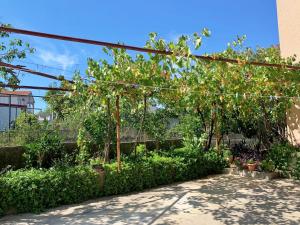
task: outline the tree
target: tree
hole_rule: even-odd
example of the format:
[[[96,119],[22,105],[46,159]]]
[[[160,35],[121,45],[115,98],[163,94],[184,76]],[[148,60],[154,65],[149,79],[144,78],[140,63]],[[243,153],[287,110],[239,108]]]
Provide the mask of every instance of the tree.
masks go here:
[[[28,53],[32,53],[34,52],[34,48],[30,47],[30,45],[20,39],[13,38],[13,39],[10,38],[10,34],[6,32],[0,31],[0,39],[1,37],[0,46],[0,62],[11,63],[15,60],[20,60],[26,58],[26,57]],[[18,73],[12,69],[4,67],[0,67],[0,77],[4,81],[11,85],[15,85],[19,84],[20,80],[19,79]],[[0,26],[10,27],[12,26],[8,24],[4,24],[0,23]],[[0,83],[2,83],[1,80]]]
[[[42,126],[38,119],[36,115],[29,113],[23,112],[19,114],[20,115],[16,118],[15,125],[15,135],[18,139],[19,144],[23,145],[31,142],[39,138],[40,132]]]
[[[55,118],[58,119],[64,119],[64,117],[70,113],[70,111],[73,107],[74,102],[73,99],[68,97],[65,92],[57,90],[51,90],[47,91],[44,99],[47,104],[48,110],[54,113]],[[55,83],[50,87],[57,87],[57,84]]]
[[[148,55],[143,54],[131,55],[123,49],[104,49],[110,59],[97,61],[89,58],[87,72],[89,81],[77,79],[74,86],[76,93],[71,94],[76,106],[84,111],[90,128],[89,135],[97,131],[97,141],[103,143],[105,155],[109,152],[109,145],[112,141],[112,133],[117,121],[116,114],[117,108],[121,106],[121,118],[128,120],[129,116],[125,113],[136,113],[134,109],[137,105],[141,118],[141,128],[149,132],[160,133],[156,130],[161,128],[162,121],[155,117],[159,114],[153,116],[146,111],[150,101],[154,101],[163,108],[176,112],[178,116],[187,115],[197,118],[197,128],[193,128],[195,136],[202,137],[204,132],[208,134],[205,149],[211,148],[213,135],[216,137],[216,146],[218,150],[224,134],[234,131],[242,132],[247,135],[255,135],[260,141],[261,146],[268,147],[270,143],[279,138],[285,139],[284,122],[285,113],[292,103],[292,97],[299,95],[299,71],[290,70],[284,67],[279,68],[256,66],[245,63],[249,61],[256,61],[291,65],[295,65],[294,58],[285,59],[280,57],[279,51],[277,47],[250,49],[243,46],[244,37],[239,37],[223,52],[210,55],[212,59],[216,57],[224,57],[238,60],[238,64],[227,63],[213,60],[207,61],[197,58],[191,54],[201,47],[202,39],[211,33],[205,28],[201,34],[196,33],[191,37],[184,35],[179,38],[177,42],[168,42],[157,37],[155,33],[150,34],[145,47],[163,51],[172,51],[173,54],[162,55],[149,53]],[[96,125],[100,121],[101,129]],[[120,100],[120,105],[114,105]],[[162,118],[163,122],[168,118]],[[124,107],[125,103],[129,107]]]

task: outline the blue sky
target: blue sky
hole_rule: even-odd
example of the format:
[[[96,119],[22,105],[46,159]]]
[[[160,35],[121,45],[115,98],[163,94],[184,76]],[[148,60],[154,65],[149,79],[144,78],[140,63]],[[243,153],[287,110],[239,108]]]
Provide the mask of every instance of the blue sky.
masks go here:
[[[81,1],[77,0],[32,0],[28,1],[12,0],[0,0],[1,5],[0,16],[0,22],[9,23],[18,28],[70,36],[74,36],[111,42],[121,42],[132,45],[143,46],[150,32],[157,32],[163,39],[173,40],[182,34],[191,34],[196,31],[200,31],[205,27],[211,30],[212,36],[203,43],[201,53],[217,52],[225,49],[228,43],[235,39],[237,35],[247,35],[247,40],[245,44],[250,47],[266,47],[279,43],[276,10],[276,0],[248,0],[244,1],[238,0],[154,0],[150,1],[142,0],[112,0],[108,1],[90,0]],[[91,57],[98,59],[104,56],[100,47],[20,35],[13,35],[29,42],[36,49],[36,53],[21,62],[15,62],[37,70],[53,74],[63,74],[69,79],[72,75],[72,71],[79,70],[84,74],[86,67],[86,58]],[[47,86],[54,81],[47,79],[23,74],[21,84]],[[36,99],[36,107],[45,108],[43,101]],[[36,95],[43,95],[44,91],[32,91]],[[49,68],[41,65],[55,67],[60,69]]]

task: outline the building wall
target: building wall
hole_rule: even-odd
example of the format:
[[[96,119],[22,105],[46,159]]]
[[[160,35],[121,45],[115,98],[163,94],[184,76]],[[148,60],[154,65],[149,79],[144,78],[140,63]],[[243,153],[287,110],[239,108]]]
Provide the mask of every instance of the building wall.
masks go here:
[[[32,96],[12,96],[11,99],[11,104],[14,105],[24,106],[23,110],[24,109],[26,109],[26,112],[30,113],[34,113],[33,107],[34,109],[34,100]],[[7,130],[9,127],[9,106],[1,106],[0,104],[0,131]],[[17,116],[21,113],[22,109],[19,107],[11,106],[11,116],[10,120],[11,124],[16,120]],[[10,100],[8,95],[1,95],[1,92],[0,94],[0,103],[7,104],[9,104]]]
[[[300,60],[300,4],[300,0],[277,0],[277,5],[278,25],[279,31],[280,47],[282,56],[286,57],[291,56],[295,54],[298,55],[298,59]]]
[[[32,107],[33,105],[34,100],[32,96],[11,96],[11,104],[16,105],[21,105],[25,106]],[[0,94],[0,103],[10,104],[9,103],[9,96],[7,95],[1,95],[1,92]]]
[[[281,55],[284,57],[294,56],[292,55],[297,54],[297,58],[300,62],[300,0],[277,0],[277,5],[278,25],[280,45]],[[296,145],[300,145],[300,101],[295,101],[295,103],[292,107],[287,114],[287,120],[288,132],[289,138],[292,143]]]
[[[8,129],[9,127],[9,107],[2,107],[1,105],[0,110],[0,131],[3,131]],[[15,121],[17,117],[21,112],[21,108],[13,107],[11,107],[11,126],[14,121]]]

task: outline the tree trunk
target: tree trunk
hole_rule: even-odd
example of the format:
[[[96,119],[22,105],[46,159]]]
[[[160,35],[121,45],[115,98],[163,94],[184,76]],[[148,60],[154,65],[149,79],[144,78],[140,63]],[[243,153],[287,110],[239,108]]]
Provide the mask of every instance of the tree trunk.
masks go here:
[[[206,151],[210,149],[212,141],[214,126],[216,113],[214,112],[212,112],[211,115],[211,120],[209,134],[208,140],[207,140],[205,148]]]
[[[220,108],[220,113],[219,113],[221,117],[221,120],[218,116],[218,113],[216,113],[216,148],[219,153],[221,153],[221,147],[220,149],[221,142],[223,138],[223,130],[222,132],[223,124],[224,119],[225,121],[224,110],[223,105],[224,105],[221,101]]]
[[[271,133],[272,132],[271,125],[269,121],[268,115],[263,101],[260,101],[260,105],[262,109],[263,113],[263,128],[262,132],[263,134],[262,138],[262,142],[264,146],[264,147],[268,149],[271,145],[271,141],[269,139],[269,133]]]
[[[216,148],[219,153],[221,153],[221,148],[220,147],[223,136],[223,135],[219,133],[219,130],[218,133],[216,135]]]
[[[219,122],[220,123],[218,119],[218,115],[216,115],[215,118],[215,125],[216,141],[216,148],[217,152],[220,152],[220,143],[221,139],[220,128]]]
[[[205,132],[207,128],[206,125],[205,119],[203,114],[202,111],[201,112],[199,105],[197,108],[198,117],[199,116],[203,124],[204,128]]]

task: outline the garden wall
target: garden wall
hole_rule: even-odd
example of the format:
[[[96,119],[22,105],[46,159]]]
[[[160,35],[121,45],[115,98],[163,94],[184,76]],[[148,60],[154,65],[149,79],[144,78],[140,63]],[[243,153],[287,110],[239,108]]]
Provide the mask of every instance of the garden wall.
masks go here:
[[[23,166],[23,159],[22,155],[24,152],[24,148],[21,146],[16,146],[14,147],[1,147],[0,150],[0,169],[4,168],[9,165],[11,165],[16,169],[22,168]]]
[[[24,147],[22,146],[16,146],[12,147],[0,147],[0,169],[2,169],[10,165],[15,169],[17,169],[22,168],[24,164],[24,160],[22,156],[24,152]],[[166,149],[173,148],[181,147],[182,145],[182,141],[180,140],[168,140],[161,144],[160,143],[160,148]],[[124,153],[129,154],[133,149],[135,143],[129,142],[131,143],[121,143],[121,151]],[[72,152],[76,151],[77,147],[77,143],[64,143],[64,147],[66,148],[67,152]],[[148,141],[144,144],[146,144],[148,150],[154,150],[156,147],[156,143],[153,141]],[[115,149],[114,145],[111,149]]]

